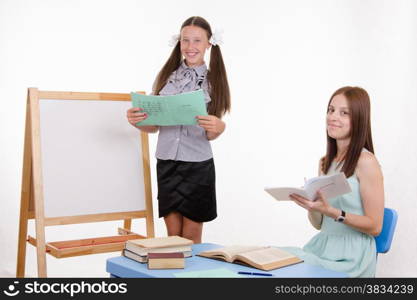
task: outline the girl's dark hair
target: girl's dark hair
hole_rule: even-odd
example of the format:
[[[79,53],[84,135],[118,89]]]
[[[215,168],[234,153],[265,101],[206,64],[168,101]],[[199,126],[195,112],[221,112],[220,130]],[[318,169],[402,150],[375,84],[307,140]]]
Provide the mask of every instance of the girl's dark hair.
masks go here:
[[[349,177],[353,175],[359,159],[362,149],[365,148],[372,153],[374,153],[371,130],[370,115],[370,101],[368,93],[363,89],[359,87],[353,87],[347,86],[341,88],[334,92],[329,101],[327,109],[329,109],[329,106],[333,98],[337,95],[344,95],[347,100],[350,112],[351,129],[350,134],[350,142],[345,156],[342,160],[343,166],[341,171],[345,173],[346,177]],[[332,162],[336,156],[337,150],[336,140],[330,137],[327,132],[327,150],[326,155],[322,160],[322,170],[325,175],[328,171]]]
[[[209,86],[209,92],[211,100],[208,105],[208,113],[221,118],[225,113],[230,111],[230,93],[226,71],[219,45],[211,47],[210,63],[207,78]],[[173,72],[181,65],[182,57],[180,46],[180,42],[178,42],[174,48],[170,56],[165,64],[158,74],[153,94],[158,95],[162,89],[166,84],[168,79]],[[201,17],[196,16],[188,18],[182,25],[181,29],[187,26],[198,26],[206,31],[208,39],[210,39],[212,35],[211,27],[207,21]]]

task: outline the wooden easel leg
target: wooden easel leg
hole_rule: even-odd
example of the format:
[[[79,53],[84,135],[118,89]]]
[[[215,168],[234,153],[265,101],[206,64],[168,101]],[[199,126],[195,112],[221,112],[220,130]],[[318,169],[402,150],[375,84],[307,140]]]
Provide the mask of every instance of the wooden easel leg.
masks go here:
[[[152,214],[146,216],[146,224],[147,236],[148,238],[152,238],[155,237],[154,229],[154,225],[153,218]]]
[[[25,135],[24,146],[23,167],[22,174],[21,197],[20,217],[19,224],[18,247],[17,258],[17,262],[16,277],[25,277],[26,246],[26,240],[28,223],[29,215],[28,217],[29,209],[29,202],[31,198],[32,170],[32,158],[31,137],[30,114],[30,96],[28,90],[27,101],[26,114]]]
[[[38,274],[39,277],[46,277],[46,247],[45,242],[44,205],[43,186],[41,162],[40,129],[40,112],[39,93],[37,88],[29,88],[29,106],[31,130],[30,130],[32,157],[32,169],[34,193],[34,209],[35,213],[36,243],[37,254]]]
[[[124,222],[123,229],[129,230],[129,231],[131,230],[132,220],[133,219],[125,219]],[[123,251],[122,249],[121,255],[123,255]]]
[[[26,250],[26,241],[28,221],[27,210],[28,206],[28,200],[27,203],[24,203],[23,198],[21,204],[20,219],[19,228],[18,245],[17,262],[16,277],[24,277],[25,275]]]
[[[142,131],[141,134],[142,153],[143,157],[143,166],[144,174],[145,192],[146,214],[146,229],[148,238],[153,238],[155,235],[154,231],[153,210],[151,185],[150,170],[149,144],[148,138],[148,134]]]
[[[128,230],[130,231],[131,229],[132,219],[126,219],[124,220],[124,224],[123,228]]]
[[[37,257],[38,277],[43,278],[47,277],[46,266],[46,250],[45,233],[45,229],[44,225],[39,223],[43,223],[43,220],[36,220],[36,241]]]

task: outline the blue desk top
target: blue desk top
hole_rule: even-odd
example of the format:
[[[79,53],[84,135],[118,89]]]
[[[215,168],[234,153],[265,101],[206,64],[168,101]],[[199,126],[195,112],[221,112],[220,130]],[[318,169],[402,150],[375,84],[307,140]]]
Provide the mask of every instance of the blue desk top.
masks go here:
[[[347,274],[329,270],[316,266],[310,265],[306,263],[301,263],[284,267],[267,272],[253,268],[212,259],[196,256],[194,256],[202,251],[209,250],[221,247],[220,245],[207,243],[192,245],[193,256],[185,259],[185,269],[148,270],[147,264],[137,262],[128,258],[121,256],[107,259],[106,267],[106,271],[112,275],[117,277],[128,278],[165,278],[174,277],[174,273],[190,272],[223,268],[237,273],[240,271],[252,272],[271,273],[275,277],[347,277]],[[255,278],[270,278],[272,277],[254,276],[244,276]]]

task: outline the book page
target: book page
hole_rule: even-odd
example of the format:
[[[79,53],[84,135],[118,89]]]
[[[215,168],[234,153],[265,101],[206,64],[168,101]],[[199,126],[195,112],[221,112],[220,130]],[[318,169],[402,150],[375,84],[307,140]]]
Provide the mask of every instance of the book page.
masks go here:
[[[268,248],[261,249],[244,253],[237,255],[237,258],[246,258],[246,260],[251,261],[256,263],[260,265],[264,265],[294,257],[292,254],[277,248],[268,247]]]
[[[300,188],[280,187],[282,188],[275,187],[277,188],[265,188],[266,193],[267,192],[277,200],[281,201],[282,200],[291,200],[289,196],[291,194],[297,194],[307,198],[307,193],[301,188]]]
[[[201,252],[199,255],[210,257],[218,256],[220,255],[224,257],[227,261],[232,262],[235,256],[240,253],[244,253],[249,251],[261,249],[265,248],[266,247],[250,246],[237,246],[233,245],[235,246],[231,246],[210,250]]]
[[[316,197],[317,191],[320,189],[326,198],[331,198],[347,193],[351,191],[351,189],[347,181],[344,173],[338,173],[336,174],[316,177],[308,180],[305,185],[305,189],[309,199],[314,200]]]
[[[131,93],[132,103],[133,107],[139,107],[143,109],[143,112],[147,113],[147,118],[141,122],[137,124],[138,126],[155,125],[165,126],[180,125],[197,125],[197,121],[195,117],[198,115],[207,115],[207,111],[204,96],[203,90],[198,90],[196,91],[188,92],[175,95],[166,96],[152,95],[146,95],[135,93]]]

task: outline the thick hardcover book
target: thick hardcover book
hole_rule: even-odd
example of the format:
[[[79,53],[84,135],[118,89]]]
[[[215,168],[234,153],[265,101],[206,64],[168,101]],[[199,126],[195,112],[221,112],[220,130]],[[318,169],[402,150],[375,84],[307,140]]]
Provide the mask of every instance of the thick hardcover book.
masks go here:
[[[270,247],[240,246],[231,246],[212,250],[200,252],[198,256],[222,260],[232,263],[243,264],[259,269],[267,271],[290,265],[304,261],[290,253],[278,248]]]
[[[175,269],[184,268],[185,266],[185,261],[183,253],[179,252],[174,252],[176,253],[149,253],[148,256],[148,268],[151,269]]]
[[[144,239],[128,240],[124,248],[139,255],[144,256],[151,252],[167,253],[172,252],[191,252],[191,246],[193,243],[193,241],[177,236],[171,236],[167,237],[155,238]]]

